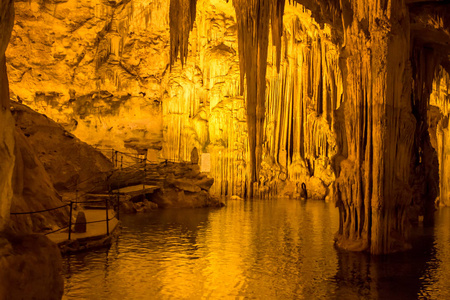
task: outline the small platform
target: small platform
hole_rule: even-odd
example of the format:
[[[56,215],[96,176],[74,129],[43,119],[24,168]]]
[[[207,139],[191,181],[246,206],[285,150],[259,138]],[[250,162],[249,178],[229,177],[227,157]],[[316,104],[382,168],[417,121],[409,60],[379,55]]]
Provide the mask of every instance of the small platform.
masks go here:
[[[109,235],[107,234],[106,215],[106,211],[97,209],[93,210],[88,209],[83,211],[85,212],[87,222],[97,221],[101,221],[103,222],[91,223],[86,223],[86,233],[79,233],[71,232],[71,239],[68,241],[68,230],[48,234],[47,237],[58,245],[62,253],[76,252],[95,248],[111,246],[112,239],[117,233],[120,222],[115,217],[108,221],[109,231]],[[108,215],[110,219],[115,213],[113,210],[108,210]]]
[[[113,194],[125,195],[129,195],[132,197],[145,194],[152,193],[156,190],[160,188],[159,186],[151,185],[143,185],[142,184],[138,185],[130,186],[118,189],[112,191]]]

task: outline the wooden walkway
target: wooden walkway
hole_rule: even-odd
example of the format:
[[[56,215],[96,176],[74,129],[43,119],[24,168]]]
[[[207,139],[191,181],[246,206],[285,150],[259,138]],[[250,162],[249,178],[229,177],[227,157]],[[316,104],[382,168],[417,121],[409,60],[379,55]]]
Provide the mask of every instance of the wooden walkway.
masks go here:
[[[72,232],[70,241],[68,238],[68,231],[58,232],[48,234],[47,237],[58,245],[63,253],[80,251],[103,246],[109,246],[111,242],[111,236],[115,235],[120,223],[121,222],[114,217],[115,213],[114,210],[108,210],[108,215],[111,220],[108,221],[109,235],[107,230],[106,215],[106,211],[97,209],[89,210],[83,210],[86,217],[86,233],[78,233]],[[87,223],[89,222],[96,222],[94,223]]]
[[[160,188],[159,186],[151,185],[145,185],[141,184],[139,185],[129,186],[118,189],[112,191],[113,194],[128,195],[132,196],[132,197],[140,195],[144,195],[149,193],[153,193],[156,190]]]

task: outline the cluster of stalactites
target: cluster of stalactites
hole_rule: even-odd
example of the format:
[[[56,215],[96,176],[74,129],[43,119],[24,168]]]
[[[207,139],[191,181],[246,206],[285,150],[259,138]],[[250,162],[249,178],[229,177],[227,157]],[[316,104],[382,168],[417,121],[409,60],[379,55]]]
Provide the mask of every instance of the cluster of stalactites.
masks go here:
[[[273,44],[277,47],[277,67],[279,70],[281,49],[281,37],[283,30],[283,17],[285,4],[285,0],[234,0],[233,4],[236,14],[238,29],[238,36],[239,58],[241,74],[241,87],[244,87],[244,77],[246,81],[246,89],[247,93],[246,97],[247,119],[249,139],[250,161],[250,183],[256,182],[259,176],[259,171],[261,163],[262,151],[262,143],[264,127],[266,74],[269,32],[269,24],[272,25]]]
[[[182,66],[186,61],[188,53],[189,34],[193,27],[195,19],[197,0],[170,0],[170,10],[169,14],[170,22],[170,65],[172,66],[176,61],[179,53]]]
[[[269,29],[271,23],[273,42],[277,50],[277,69],[279,69],[281,58],[281,38],[283,31],[283,19],[285,0],[234,0],[233,4],[235,9],[238,27],[238,40],[241,81],[241,87],[244,86],[244,79],[246,79],[247,95],[247,111],[250,147],[250,161],[251,182],[255,182],[258,177],[261,155],[261,150],[265,109],[265,79],[266,75]],[[197,0],[170,0],[170,45],[171,67],[177,59],[179,52],[182,65],[187,61],[189,33],[192,30],[195,18]],[[241,93],[245,90],[241,88]]]

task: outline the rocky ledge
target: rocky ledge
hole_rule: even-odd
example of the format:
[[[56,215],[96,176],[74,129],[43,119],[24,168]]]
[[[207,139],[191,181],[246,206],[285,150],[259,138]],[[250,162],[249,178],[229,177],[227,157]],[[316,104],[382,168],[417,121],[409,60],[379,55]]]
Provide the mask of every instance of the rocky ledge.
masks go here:
[[[126,195],[120,195],[121,203],[121,210],[126,213],[143,212],[159,208],[188,208],[211,207],[221,207],[225,205],[217,198],[210,195],[209,191],[214,182],[214,178],[208,178],[206,174],[200,172],[198,164],[182,162],[180,163],[168,162],[164,162],[159,164],[147,164],[145,167],[141,166],[116,171],[110,176],[108,184],[114,189],[141,184],[145,190],[141,193],[130,193]]]

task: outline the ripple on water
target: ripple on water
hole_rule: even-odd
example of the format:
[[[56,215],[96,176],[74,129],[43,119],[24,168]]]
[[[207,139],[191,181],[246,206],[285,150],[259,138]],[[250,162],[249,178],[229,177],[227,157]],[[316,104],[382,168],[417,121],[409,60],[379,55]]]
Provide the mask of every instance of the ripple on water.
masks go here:
[[[121,235],[110,249],[66,256],[64,260],[65,299],[215,299],[239,297],[253,299],[411,299],[419,297],[426,299],[449,299],[450,283],[446,280],[450,274],[450,210],[441,210],[437,215],[436,230],[421,235],[414,251],[387,257],[375,258],[363,254],[338,251],[333,247],[333,239],[338,223],[338,214],[333,206],[322,202],[310,201],[306,203],[286,199],[280,200],[229,201],[223,209],[210,209],[158,211],[146,214],[123,217],[123,227]]]

